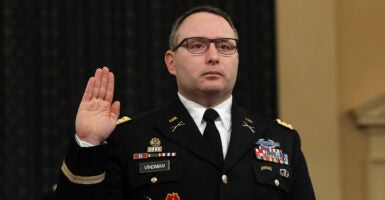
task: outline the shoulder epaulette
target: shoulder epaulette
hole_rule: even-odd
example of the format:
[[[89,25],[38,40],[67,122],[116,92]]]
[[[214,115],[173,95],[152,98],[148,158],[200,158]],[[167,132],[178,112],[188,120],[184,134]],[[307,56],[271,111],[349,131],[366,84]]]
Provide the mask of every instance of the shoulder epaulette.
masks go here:
[[[127,122],[133,120],[131,118],[127,116],[122,116],[124,117],[119,118],[116,123],[116,125],[119,125]]]
[[[284,122],[279,119],[276,119],[276,122],[281,125],[289,129],[294,130],[293,126],[291,124]]]

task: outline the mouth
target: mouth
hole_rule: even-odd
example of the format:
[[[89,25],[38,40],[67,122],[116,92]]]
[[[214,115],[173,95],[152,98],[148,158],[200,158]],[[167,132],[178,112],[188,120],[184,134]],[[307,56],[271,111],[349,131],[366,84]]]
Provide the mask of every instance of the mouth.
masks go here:
[[[206,72],[202,75],[205,77],[210,78],[216,78],[222,76],[222,74],[220,72],[216,71],[208,71],[210,72]]]

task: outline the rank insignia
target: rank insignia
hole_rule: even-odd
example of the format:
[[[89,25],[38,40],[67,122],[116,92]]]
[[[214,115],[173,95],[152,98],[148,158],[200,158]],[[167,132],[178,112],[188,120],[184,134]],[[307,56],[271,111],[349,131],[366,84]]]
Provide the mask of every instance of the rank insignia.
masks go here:
[[[283,120],[277,119],[276,118],[276,122],[281,125],[289,129],[294,130],[293,126],[291,124],[281,121]]]
[[[255,148],[255,153],[256,157],[258,160],[262,160],[270,162],[278,163],[282,164],[289,165],[289,162],[288,155],[283,153],[281,149],[276,149],[271,147],[263,146],[262,145],[257,148]]]
[[[179,193],[172,192],[174,193],[169,194],[171,193],[168,193],[165,199],[166,200],[180,200],[180,198],[178,194]]]
[[[116,125],[119,125],[132,120],[131,119],[131,118],[127,116],[124,116],[120,118],[116,121]]]

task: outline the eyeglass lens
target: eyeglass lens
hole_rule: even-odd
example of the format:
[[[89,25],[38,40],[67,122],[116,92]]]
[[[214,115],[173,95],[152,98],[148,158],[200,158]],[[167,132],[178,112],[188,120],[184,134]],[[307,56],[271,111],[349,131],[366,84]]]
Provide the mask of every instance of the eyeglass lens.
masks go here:
[[[205,53],[209,48],[211,42],[213,42],[218,52],[223,54],[228,55],[235,53],[236,49],[236,40],[232,39],[224,38],[215,39],[199,38],[188,38],[187,41],[187,48],[189,52],[196,54]]]

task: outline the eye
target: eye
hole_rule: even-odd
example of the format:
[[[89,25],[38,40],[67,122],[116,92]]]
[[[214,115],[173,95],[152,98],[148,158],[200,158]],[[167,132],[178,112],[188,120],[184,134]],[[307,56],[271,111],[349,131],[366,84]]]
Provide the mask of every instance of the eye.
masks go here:
[[[221,44],[220,43],[219,48],[223,50],[227,50],[231,49],[231,46],[228,44]]]
[[[189,41],[188,48],[191,49],[200,49],[205,48],[205,46],[203,42],[199,41],[191,41],[190,43]]]
[[[231,42],[233,41],[225,40],[220,40],[222,41],[218,41],[216,45],[216,47],[217,47],[219,51],[224,52],[229,52],[234,50],[235,46],[236,45]]]

